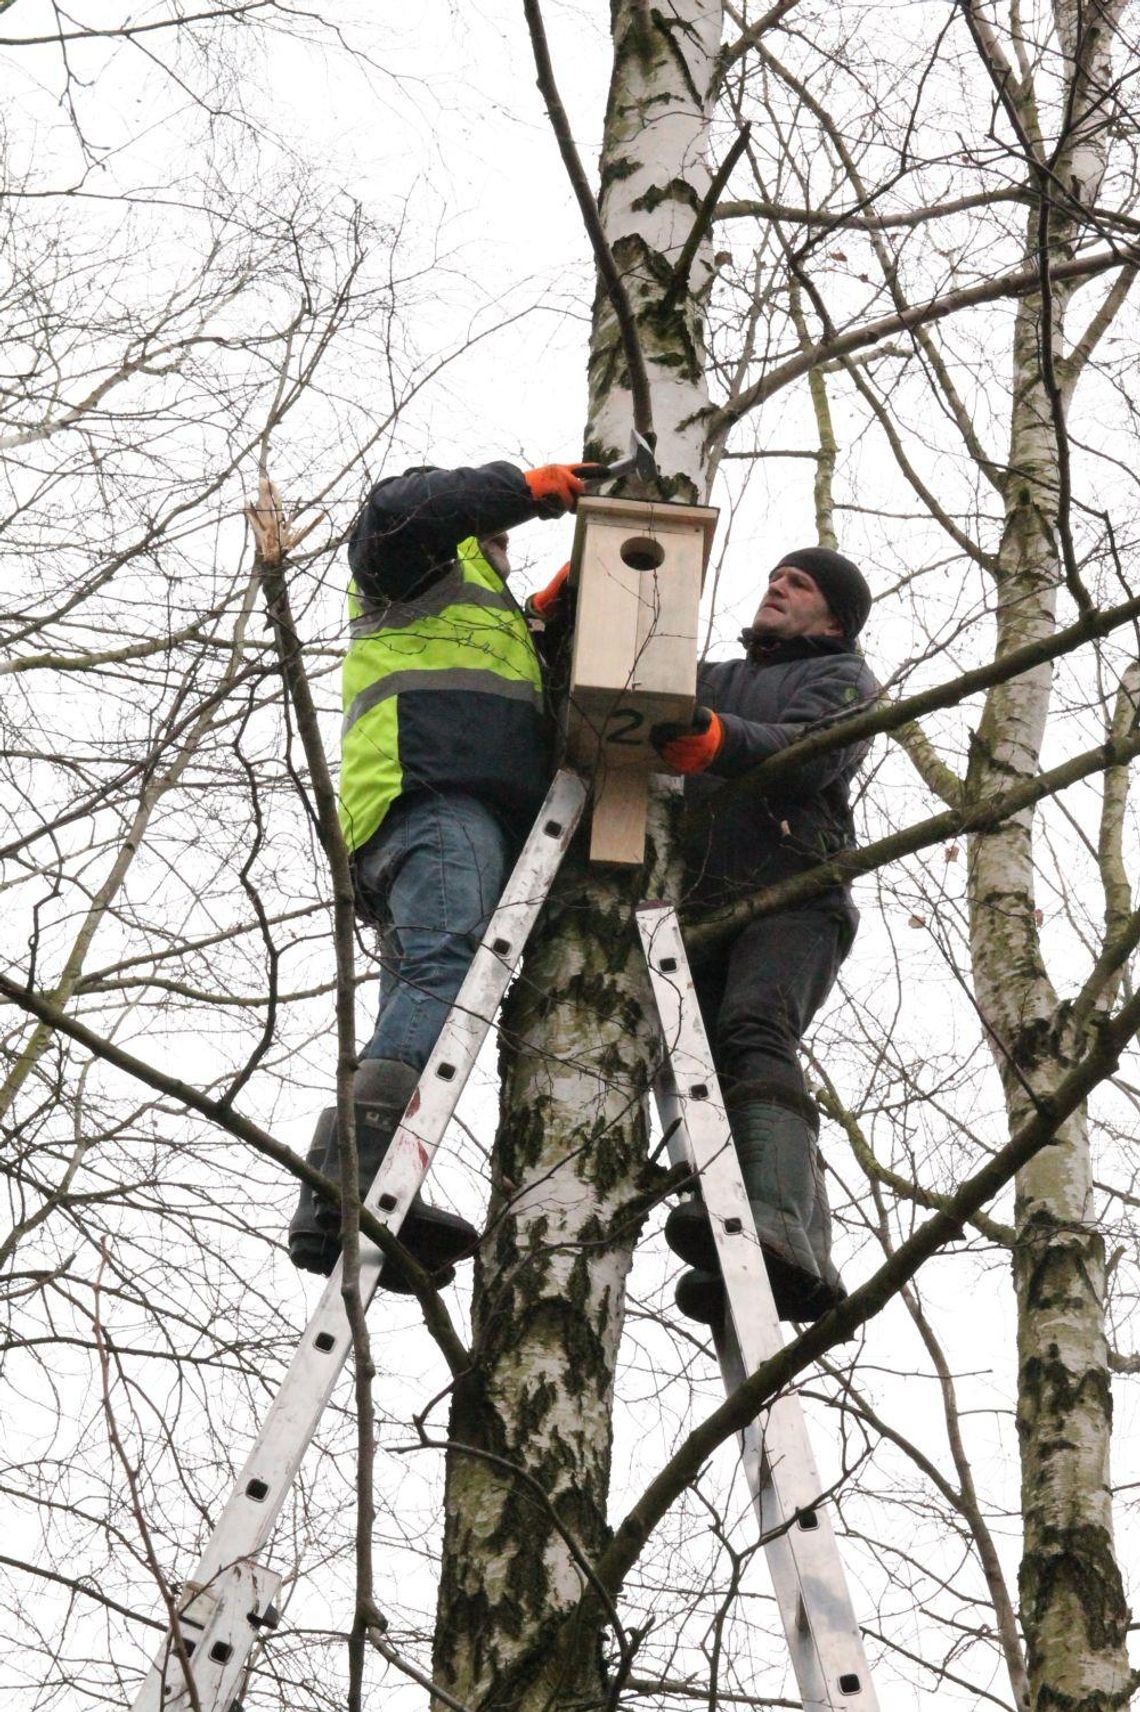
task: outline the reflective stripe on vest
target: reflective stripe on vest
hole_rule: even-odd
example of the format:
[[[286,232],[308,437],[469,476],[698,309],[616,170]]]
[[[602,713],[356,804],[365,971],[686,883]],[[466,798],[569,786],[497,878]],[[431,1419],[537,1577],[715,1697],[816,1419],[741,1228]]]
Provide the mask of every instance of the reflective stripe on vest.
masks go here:
[[[349,850],[357,849],[376,831],[403,787],[399,747],[399,705],[407,694],[461,690],[504,697],[542,709],[542,684],[537,656],[523,615],[472,537],[459,544],[455,565],[418,600],[365,605],[353,585],[348,596],[352,638],[344,663],[340,811],[341,825]]]
[[[505,591],[486,588],[464,580],[457,566],[455,571],[448,573],[422,595],[413,600],[380,602],[358,601],[360,615],[350,620],[350,635],[355,638],[372,634],[378,630],[404,629],[419,623],[426,617],[441,613],[456,600],[460,592],[464,604],[498,610],[512,610],[516,604]]]

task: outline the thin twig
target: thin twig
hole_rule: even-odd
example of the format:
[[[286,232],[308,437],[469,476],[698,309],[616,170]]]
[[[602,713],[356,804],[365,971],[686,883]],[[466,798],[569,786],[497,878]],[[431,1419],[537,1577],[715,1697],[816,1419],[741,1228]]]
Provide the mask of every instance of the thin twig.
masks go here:
[[[360,1283],[360,1190],[352,1092],[356,1063],[355,1028],[355,897],[348,854],[338,823],[336,794],[320,734],[318,718],[291,609],[285,572],[290,550],[300,538],[291,528],[263,464],[257,506],[247,510],[256,545],[256,561],[288,697],[293,709],[315,799],[317,827],[331,876],[333,896],[333,938],[336,968],[337,1080],[337,1120],[341,1184],[342,1296],[352,1338],[357,1428],[356,1616],[349,1642],[349,1712],[359,1712],[362,1703],[366,1618],[374,1603],[372,1536],[375,1517],[374,1488],[375,1432],[372,1386],[375,1370]]]
[[[631,303],[603,229],[599,210],[580,160],[554,76],[539,0],[522,0],[530,34],[540,89],[595,257],[598,271],[615,312],[629,373],[634,425],[651,446],[655,441],[650,384]]]
[[[1036,263],[947,293],[874,321],[864,322],[817,343],[807,352],[798,354],[772,366],[760,380],[707,416],[705,441],[715,445],[739,419],[808,372],[814,366],[873,346],[897,333],[932,324],[978,305],[1030,294],[1040,287],[1040,271]],[[1053,281],[1085,281],[1115,267],[1135,264],[1140,248],[1132,244],[1095,252],[1052,266]]]
[[[126,1481],[130,1497],[130,1506],[140,1537],[146,1562],[157,1585],[166,1610],[168,1631],[193,1712],[202,1712],[201,1701],[191,1667],[189,1650],[177,1619],[177,1605],[161,1567],[146,1518],[135,1472],[118,1429],[111,1391],[109,1342],[102,1323],[100,1305],[103,1272],[107,1261],[106,1243],[100,1246],[100,1263],[95,1282],[92,1322],[100,1370],[104,1412],[112,1448]]]
[[[366,1640],[388,1663],[429,1692],[433,1700],[438,1700],[455,1712],[471,1712],[466,1704],[450,1694],[434,1680],[404,1658],[383,1637],[383,1630],[376,1624],[371,1624],[366,1632]]]
[[[686,286],[699,247],[715,216],[717,201],[733,170],[748,144],[751,132],[751,122],[745,122],[717,172],[699,208],[661,299],[659,311],[663,314],[669,310]]]

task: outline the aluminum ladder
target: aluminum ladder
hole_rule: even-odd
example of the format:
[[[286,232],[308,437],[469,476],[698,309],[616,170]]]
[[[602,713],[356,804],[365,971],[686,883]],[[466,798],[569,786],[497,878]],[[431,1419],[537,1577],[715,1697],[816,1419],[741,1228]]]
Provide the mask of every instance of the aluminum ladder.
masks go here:
[[[637,918],[661,1028],[662,1058],[654,1092],[671,1159],[698,1174],[725,1284],[728,1309],[717,1349],[727,1393],[784,1347],[780,1325],[718,1084],[675,911],[670,905],[649,903],[638,909]],[[741,1434],[741,1452],[795,1675],[806,1712],[876,1711],[878,1706],[829,1516],[821,1500],[822,1489],[799,1398],[785,1391]]]
[[[173,1623],[132,1705],[138,1712],[238,1712],[249,1656],[259,1636],[274,1628],[281,1575],[259,1561],[351,1349],[337,1262],[244,1467],[177,1605]],[[662,1067],[654,1089],[673,1158],[700,1172],[731,1304],[728,1328],[718,1347],[728,1390],[783,1345],[779,1325],[730,1137],[674,910],[652,903],[637,912],[661,1025]],[[744,1459],[805,1712],[878,1711],[798,1401],[784,1395],[741,1437]],[[395,1235],[429,1169],[584,810],[586,785],[564,770],[554,780],[403,1118],[363,1204]],[[360,1241],[360,1291],[366,1309],[375,1293],[384,1256],[363,1234]]]

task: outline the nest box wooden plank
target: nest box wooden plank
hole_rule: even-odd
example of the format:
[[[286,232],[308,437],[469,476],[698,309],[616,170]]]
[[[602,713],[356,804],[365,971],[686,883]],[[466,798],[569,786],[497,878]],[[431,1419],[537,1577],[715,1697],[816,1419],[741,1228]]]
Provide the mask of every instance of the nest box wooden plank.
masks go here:
[[[648,737],[655,722],[690,719],[695,705],[699,600],[718,514],[714,508],[593,497],[579,500],[571,574],[577,593],[569,701],[568,747],[572,759],[582,766],[658,771],[660,763]]]

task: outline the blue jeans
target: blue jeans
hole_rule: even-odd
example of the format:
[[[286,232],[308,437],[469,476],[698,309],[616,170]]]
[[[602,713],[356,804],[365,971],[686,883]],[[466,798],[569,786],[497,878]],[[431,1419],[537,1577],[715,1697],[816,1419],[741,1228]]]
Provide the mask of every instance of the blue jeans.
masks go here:
[[[376,1029],[361,1057],[395,1060],[421,1070],[435,1044],[514,863],[519,847],[491,810],[474,797],[448,791],[400,799],[356,864],[356,885],[367,908],[382,924],[380,1001]]]

